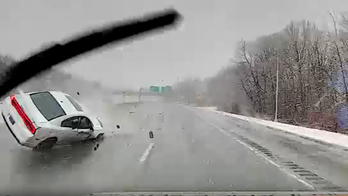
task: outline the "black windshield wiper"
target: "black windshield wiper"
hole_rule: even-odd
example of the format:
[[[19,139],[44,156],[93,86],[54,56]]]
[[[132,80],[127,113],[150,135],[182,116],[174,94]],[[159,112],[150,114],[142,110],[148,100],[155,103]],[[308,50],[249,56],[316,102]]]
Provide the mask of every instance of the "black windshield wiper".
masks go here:
[[[69,40],[57,43],[9,67],[0,79],[0,97],[4,95],[22,83],[39,74],[44,71],[48,70],[53,67],[53,66],[78,56],[100,48],[109,45],[137,36],[174,26],[178,22],[181,17],[179,13],[172,9],[168,9],[157,13],[147,15],[143,17],[116,23],[110,25],[75,37]]]

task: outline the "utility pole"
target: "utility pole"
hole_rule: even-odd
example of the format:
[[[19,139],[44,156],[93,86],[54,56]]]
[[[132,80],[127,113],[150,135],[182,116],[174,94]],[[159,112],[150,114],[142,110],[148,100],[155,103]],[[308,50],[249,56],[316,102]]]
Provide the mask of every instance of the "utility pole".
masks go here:
[[[278,105],[278,99],[279,83],[279,71],[278,58],[278,54],[277,52],[276,63],[276,93],[275,108],[275,114],[274,121],[277,122]]]
[[[139,95],[139,101],[137,102],[141,102],[141,97],[142,87],[140,87],[138,97]]]

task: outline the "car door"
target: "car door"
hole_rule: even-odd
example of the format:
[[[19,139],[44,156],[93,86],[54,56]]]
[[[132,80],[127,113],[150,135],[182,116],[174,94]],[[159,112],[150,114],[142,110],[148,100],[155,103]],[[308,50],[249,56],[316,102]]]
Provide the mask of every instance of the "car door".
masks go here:
[[[75,141],[79,139],[77,136],[80,120],[79,116],[75,116],[66,119],[61,122],[61,124],[58,136],[58,140],[61,140],[61,142],[68,142]]]
[[[88,118],[84,116],[80,116],[79,119],[79,124],[77,132],[77,136],[79,140],[84,140],[90,137],[90,136],[93,132],[93,125],[89,118]]]

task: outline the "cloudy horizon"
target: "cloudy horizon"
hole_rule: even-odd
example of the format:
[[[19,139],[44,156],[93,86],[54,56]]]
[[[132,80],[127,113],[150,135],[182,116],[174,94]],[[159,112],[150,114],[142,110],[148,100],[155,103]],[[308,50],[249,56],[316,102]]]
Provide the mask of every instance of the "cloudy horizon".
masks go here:
[[[348,2],[341,0],[295,0],[291,1],[269,0],[261,1],[243,0],[207,1],[209,0],[190,1],[180,0],[176,1],[170,0],[136,1],[125,0],[113,1],[89,1],[85,0],[69,1],[37,0],[30,1],[8,0],[0,0],[0,22],[2,26],[0,33],[0,53],[19,59],[39,48],[43,44],[61,40],[87,29],[103,24],[133,17],[170,7],[177,9],[184,17],[180,28],[155,35],[144,37],[135,41],[121,44],[107,50],[84,57],[70,62],[64,67],[67,71],[87,79],[99,81],[103,84],[115,88],[131,88],[135,89],[141,86],[160,85],[170,85],[180,79],[192,76],[203,78],[216,74],[222,67],[226,66],[233,56],[236,45],[240,39],[252,40],[259,36],[276,32],[284,28],[286,24],[293,20],[307,19],[316,22],[320,26],[328,22],[328,12],[333,11],[337,13],[344,11]]]

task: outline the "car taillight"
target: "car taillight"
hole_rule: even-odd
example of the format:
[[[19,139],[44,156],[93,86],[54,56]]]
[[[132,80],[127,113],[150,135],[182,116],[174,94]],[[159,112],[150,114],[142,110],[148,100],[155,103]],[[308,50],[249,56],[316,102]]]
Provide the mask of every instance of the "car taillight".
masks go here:
[[[36,131],[36,129],[34,125],[27,115],[26,114],[18,103],[14,95],[10,95],[10,98],[12,106],[14,106],[14,107],[22,119],[24,123],[30,132],[34,134]]]

